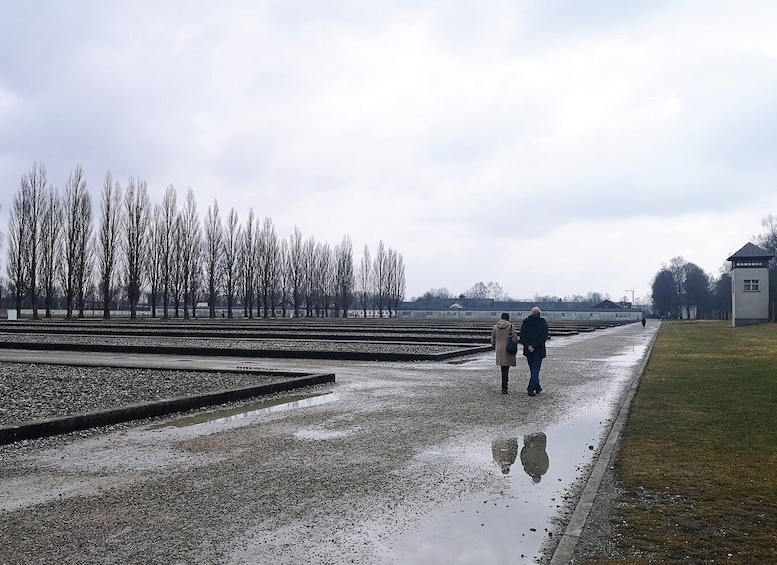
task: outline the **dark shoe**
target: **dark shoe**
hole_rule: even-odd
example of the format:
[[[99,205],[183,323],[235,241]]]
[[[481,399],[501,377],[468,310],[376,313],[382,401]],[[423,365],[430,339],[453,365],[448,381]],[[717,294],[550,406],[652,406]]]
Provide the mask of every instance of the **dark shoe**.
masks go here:
[[[506,389],[502,389],[501,393],[504,394],[508,394],[508,391]]]
[[[533,391],[529,391],[528,394],[530,396],[536,396],[536,392],[532,390]]]
[[[540,389],[536,389],[534,392],[536,393],[534,394],[540,394],[542,391],[541,387]]]

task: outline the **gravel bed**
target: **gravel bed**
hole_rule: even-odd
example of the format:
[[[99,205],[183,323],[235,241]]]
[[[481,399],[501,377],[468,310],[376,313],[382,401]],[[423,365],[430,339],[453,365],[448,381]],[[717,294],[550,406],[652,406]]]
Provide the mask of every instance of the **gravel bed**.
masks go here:
[[[251,329],[238,327],[230,329],[201,327],[186,328],[166,327],[135,327],[131,326],[121,327],[111,326],[103,327],[68,327],[56,326],[50,331],[46,328],[31,328],[36,331],[20,331],[19,327],[11,331],[0,326],[0,335],[6,336],[21,335],[100,335],[108,336],[121,335],[127,336],[152,335],[167,338],[176,333],[180,335],[184,333],[189,337],[235,339],[233,338],[261,339],[282,334],[290,339],[315,339],[324,341],[330,338],[358,340],[363,341],[379,341],[384,338],[394,340],[401,337],[411,342],[420,337],[436,337],[449,339],[458,339],[468,343],[474,338],[485,340],[490,339],[490,328],[481,330],[467,332],[453,331],[429,331],[423,330],[391,331],[364,329],[339,330],[335,328],[296,328],[292,329],[284,327]]]
[[[443,345],[370,341],[334,341],[302,339],[296,340],[282,339],[186,338],[164,337],[164,345],[170,347],[198,347],[210,349],[222,349],[226,351],[237,349],[297,351],[345,351],[389,353],[408,353],[434,354],[474,346],[470,344],[463,345],[459,344]],[[82,336],[46,335],[46,342],[50,344],[72,345],[77,344],[102,345],[126,345],[129,338],[133,344],[140,347],[160,345],[160,337],[126,336]],[[2,341],[6,343],[37,343],[41,341],[40,335],[14,334],[3,334]]]
[[[11,363],[2,363],[0,367],[0,396],[3,400],[0,410],[0,425],[16,424],[27,421],[51,417],[71,415],[82,412],[105,409],[163,399],[228,389],[240,388],[278,380],[279,376],[258,374],[117,368]]]

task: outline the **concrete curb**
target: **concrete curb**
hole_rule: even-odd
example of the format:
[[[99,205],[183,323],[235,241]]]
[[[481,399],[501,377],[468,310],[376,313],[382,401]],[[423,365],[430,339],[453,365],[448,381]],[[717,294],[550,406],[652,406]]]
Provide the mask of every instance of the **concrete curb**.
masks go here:
[[[310,374],[305,376],[281,380],[254,386],[172,398],[151,402],[136,404],[113,409],[102,410],[71,415],[30,421],[8,426],[0,426],[0,445],[9,444],[14,442],[62,434],[139,419],[160,416],[183,411],[285,391],[318,384],[335,382],[335,374]]]
[[[571,563],[572,556],[581,536],[595,499],[607,469],[614,461],[616,454],[616,445],[629,416],[632,403],[651,355],[654,343],[658,334],[658,329],[654,334],[643,359],[630,384],[623,402],[601,449],[597,460],[574,510],[549,563],[553,565],[567,565]]]

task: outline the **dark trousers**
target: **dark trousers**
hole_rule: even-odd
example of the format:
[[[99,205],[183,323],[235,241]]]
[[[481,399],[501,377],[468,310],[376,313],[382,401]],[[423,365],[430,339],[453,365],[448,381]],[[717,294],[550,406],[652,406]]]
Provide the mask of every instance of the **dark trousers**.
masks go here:
[[[542,390],[539,380],[539,376],[543,358],[539,355],[533,354],[526,355],[526,357],[530,372],[530,380],[527,389],[529,393],[533,392],[538,392]]]
[[[501,366],[502,389],[504,391],[508,390],[509,371],[510,367],[508,366]]]

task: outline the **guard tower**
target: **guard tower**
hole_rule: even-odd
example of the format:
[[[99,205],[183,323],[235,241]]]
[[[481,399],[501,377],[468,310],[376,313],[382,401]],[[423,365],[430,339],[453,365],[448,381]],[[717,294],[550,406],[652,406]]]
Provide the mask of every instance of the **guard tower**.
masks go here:
[[[727,259],[732,262],[731,280],[732,292],[732,323],[734,327],[767,322],[769,313],[769,262],[773,255],[751,243],[747,244]]]

